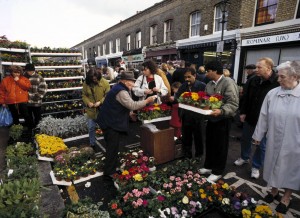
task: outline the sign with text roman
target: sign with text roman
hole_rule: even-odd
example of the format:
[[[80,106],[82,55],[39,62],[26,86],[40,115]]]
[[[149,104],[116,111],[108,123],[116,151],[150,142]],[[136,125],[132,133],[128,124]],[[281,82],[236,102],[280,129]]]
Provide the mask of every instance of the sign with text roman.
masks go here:
[[[294,41],[299,41],[300,39],[300,32],[295,32],[297,33],[292,33],[277,35],[263,37],[248,39],[242,40],[242,46],[249,46],[266,44],[279,43]]]

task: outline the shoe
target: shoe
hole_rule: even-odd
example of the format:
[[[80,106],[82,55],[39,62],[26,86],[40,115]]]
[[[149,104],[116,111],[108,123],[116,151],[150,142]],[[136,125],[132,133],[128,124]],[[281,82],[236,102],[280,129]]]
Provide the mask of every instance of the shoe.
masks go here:
[[[286,213],[289,209],[291,202],[287,205],[283,204],[285,203],[280,202],[275,209],[278,213],[285,214],[286,214]]]
[[[269,193],[264,197],[264,201],[268,203],[272,203],[275,199],[279,201],[280,201],[279,190],[275,196],[271,193]]]
[[[251,174],[251,178],[258,179],[260,175],[259,169],[253,168],[252,169]]]
[[[216,182],[218,180],[223,176],[219,175],[216,175],[212,174],[206,179],[212,182]]]
[[[237,159],[234,163],[236,166],[240,166],[244,164],[249,163],[249,160],[245,160],[241,158]]]
[[[201,168],[200,170],[199,168],[199,173],[202,174],[211,174],[212,170],[211,169]]]

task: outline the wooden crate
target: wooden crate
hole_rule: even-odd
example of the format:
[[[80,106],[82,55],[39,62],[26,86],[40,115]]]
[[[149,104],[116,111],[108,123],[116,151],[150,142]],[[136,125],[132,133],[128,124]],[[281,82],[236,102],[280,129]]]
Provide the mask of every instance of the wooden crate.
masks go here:
[[[171,127],[157,131],[158,132],[151,132],[148,128],[144,127],[141,127],[141,146],[143,150],[151,156],[155,157],[155,160],[156,164],[160,164],[165,163],[169,161],[174,160],[175,155],[174,136],[174,129]]]

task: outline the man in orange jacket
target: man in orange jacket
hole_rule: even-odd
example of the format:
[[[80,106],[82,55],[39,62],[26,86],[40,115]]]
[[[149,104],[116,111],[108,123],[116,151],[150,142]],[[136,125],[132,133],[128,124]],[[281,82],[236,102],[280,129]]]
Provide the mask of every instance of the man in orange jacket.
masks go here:
[[[24,70],[19,66],[11,66],[9,70],[11,75],[6,76],[2,81],[0,85],[0,104],[4,107],[8,106],[13,118],[13,124],[19,124],[19,115],[20,113],[25,120],[25,124],[29,130],[33,128],[33,123],[29,116],[27,107],[28,99],[28,91],[31,86],[29,79],[22,75]]]

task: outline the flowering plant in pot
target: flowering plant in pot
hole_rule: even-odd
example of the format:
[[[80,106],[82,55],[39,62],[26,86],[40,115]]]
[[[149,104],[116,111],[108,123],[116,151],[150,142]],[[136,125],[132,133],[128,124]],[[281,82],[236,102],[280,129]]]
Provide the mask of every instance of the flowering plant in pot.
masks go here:
[[[210,96],[205,92],[201,91],[199,92],[186,92],[182,93],[178,100],[179,103],[185,104],[197,107],[203,109],[217,109],[221,107],[222,103],[223,96],[216,94]]]
[[[171,114],[171,107],[166,104],[154,104],[145,107],[139,110],[138,111],[138,119],[142,121],[145,120],[150,120],[163,117],[170,116]]]

